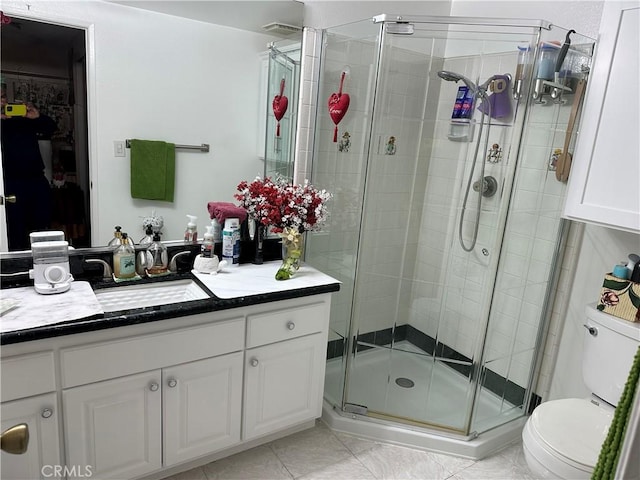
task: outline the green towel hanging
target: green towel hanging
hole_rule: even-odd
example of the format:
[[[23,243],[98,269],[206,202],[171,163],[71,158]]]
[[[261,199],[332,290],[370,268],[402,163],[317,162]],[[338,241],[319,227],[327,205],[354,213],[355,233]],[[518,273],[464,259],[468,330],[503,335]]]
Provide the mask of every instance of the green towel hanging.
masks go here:
[[[592,480],[615,480],[615,475],[620,454],[633,404],[635,394],[640,378],[640,346],[637,351],[624,389],[619,402],[615,410],[611,425],[607,436],[600,452],[599,457],[592,476]]]
[[[175,145],[167,142],[132,139],[130,143],[131,153],[131,197],[135,198],[173,202],[175,186]]]

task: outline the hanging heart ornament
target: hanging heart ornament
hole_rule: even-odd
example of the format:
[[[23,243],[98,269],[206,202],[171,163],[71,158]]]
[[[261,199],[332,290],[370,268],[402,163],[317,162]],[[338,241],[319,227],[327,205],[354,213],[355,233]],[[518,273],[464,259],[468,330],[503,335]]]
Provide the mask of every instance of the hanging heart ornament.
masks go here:
[[[288,98],[283,95],[285,86],[285,79],[283,78],[280,84],[280,93],[274,97],[272,104],[272,108],[277,122],[276,136],[280,137],[280,121],[283,117],[287,110],[288,106]]]
[[[345,115],[347,113],[350,101],[350,98],[348,94],[342,92],[345,75],[345,72],[342,72],[339,89],[338,93],[332,93],[328,100],[328,107],[330,116],[335,125],[333,140],[333,142],[337,142],[338,130],[338,125]]]

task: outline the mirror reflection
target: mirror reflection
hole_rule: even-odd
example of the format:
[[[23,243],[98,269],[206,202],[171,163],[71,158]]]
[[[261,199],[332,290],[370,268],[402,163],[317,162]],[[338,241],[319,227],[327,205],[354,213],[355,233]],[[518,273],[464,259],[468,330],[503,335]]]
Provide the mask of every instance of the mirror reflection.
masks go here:
[[[228,11],[238,4],[264,2],[200,2],[185,7],[185,17],[197,18],[192,9],[202,9],[201,21],[179,17],[180,13],[162,14],[130,6],[103,2],[67,3],[65,13],[70,18],[61,18],[54,2],[40,2],[29,10],[18,2],[3,2],[3,12],[13,21],[2,29],[2,79],[8,102],[32,102],[40,115],[51,117],[59,128],[52,134],[44,132],[36,138],[43,165],[42,172],[52,193],[50,228],[62,230],[74,247],[107,245],[117,224],[135,240],[144,236],[143,219],[153,214],[164,219],[163,240],[181,240],[189,215],[196,215],[201,233],[210,219],[205,205],[210,201],[232,201],[238,181],[265,174],[265,157],[270,139],[268,133],[272,119],[273,82],[267,65],[270,45],[286,37],[272,28],[260,31],[246,22],[263,25],[294,22],[277,18],[279,9],[254,9],[256,18],[244,19],[237,28],[207,22],[206,9],[212,4],[225,4]],[[193,145],[210,144],[210,153],[175,150],[175,194],[173,202],[131,198],[130,149],[120,147],[129,138]],[[290,110],[281,121],[281,140],[291,143],[295,130],[295,111],[293,107],[299,74],[293,61],[287,82]],[[296,1],[265,2],[299,12],[298,26],[302,23],[302,4]],[[289,46],[301,38],[300,30],[286,36]],[[292,149],[287,160],[278,153],[276,162],[293,161]],[[175,7],[182,2],[161,2],[164,8]],[[287,51],[287,58],[295,57],[294,49]],[[11,195],[5,180],[5,197]],[[42,200],[35,207],[45,210]],[[8,249],[25,248],[9,244]],[[0,249],[7,250],[5,241]],[[219,17],[221,23],[231,24]]]

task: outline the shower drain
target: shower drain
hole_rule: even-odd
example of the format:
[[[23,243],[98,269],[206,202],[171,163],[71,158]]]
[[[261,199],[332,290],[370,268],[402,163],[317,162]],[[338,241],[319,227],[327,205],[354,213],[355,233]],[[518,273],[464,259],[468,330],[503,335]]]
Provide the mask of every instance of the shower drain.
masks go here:
[[[401,387],[406,388],[411,388],[415,385],[414,381],[404,377],[400,377],[395,380],[396,384]]]

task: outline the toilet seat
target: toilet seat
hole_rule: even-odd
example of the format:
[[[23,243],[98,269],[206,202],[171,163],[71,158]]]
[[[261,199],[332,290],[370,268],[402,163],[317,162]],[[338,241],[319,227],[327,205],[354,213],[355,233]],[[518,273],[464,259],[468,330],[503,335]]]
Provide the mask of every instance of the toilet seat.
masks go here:
[[[606,437],[614,412],[592,404],[588,399],[563,399],[543,403],[536,408],[527,422],[523,435],[523,441],[530,454],[535,457],[543,465],[554,466],[555,470],[582,472],[588,475],[592,472],[598,458],[602,444]],[[567,474],[564,478],[571,478],[573,475]]]

